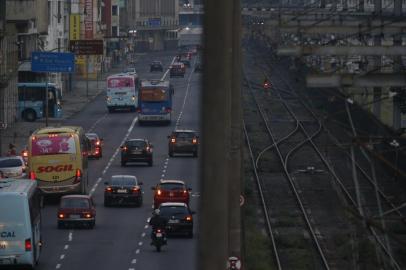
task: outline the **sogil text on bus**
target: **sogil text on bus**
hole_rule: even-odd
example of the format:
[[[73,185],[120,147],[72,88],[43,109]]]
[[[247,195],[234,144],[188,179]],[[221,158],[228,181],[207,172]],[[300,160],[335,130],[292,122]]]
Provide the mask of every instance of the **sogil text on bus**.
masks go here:
[[[172,95],[169,81],[153,80],[146,80],[141,82],[141,87],[139,92],[138,117],[139,124],[141,125],[145,122],[161,122],[165,123],[170,124],[171,120],[172,106]]]
[[[28,160],[29,178],[33,180],[37,180],[39,189],[41,190],[43,195],[50,194],[76,193],[81,194],[86,194],[88,182],[88,153],[89,141],[81,127],[71,126],[65,126],[63,127],[49,127],[36,130],[29,138],[28,145]]]
[[[41,198],[35,181],[10,178],[0,180],[0,266],[24,266],[34,268],[38,263],[41,251],[41,213],[40,202]]]
[[[34,121],[41,118],[45,117],[47,108],[46,103],[47,99],[46,97],[46,93],[48,90],[48,116],[52,118],[62,118],[61,93],[59,87],[58,89],[54,83],[35,83],[28,82],[24,83],[17,83],[18,91],[18,116],[27,121]]]
[[[139,84],[138,75],[135,73],[128,72],[130,73],[123,73],[112,75],[107,78],[106,101],[108,110],[110,113],[116,110],[121,109],[127,109],[131,111],[135,111],[137,107],[138,99],[138,94]]]

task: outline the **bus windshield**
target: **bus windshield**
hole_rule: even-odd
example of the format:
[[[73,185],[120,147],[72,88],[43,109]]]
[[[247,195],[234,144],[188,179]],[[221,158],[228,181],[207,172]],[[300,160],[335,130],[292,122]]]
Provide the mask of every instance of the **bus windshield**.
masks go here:
[[[146,102],[162,102],[168,100],[169,94],[167,90],[166,89],[158,88],[142,88],[141,91],[140,97],[141,101]]]
[[[76,154],[76,146],[75,141],[73,136],[67,135],[56,135],[58,136],[53,136],[41,137],[33,138],[32,143],[32,151],[31,155],[34,156],[46,155],[65,154]]]

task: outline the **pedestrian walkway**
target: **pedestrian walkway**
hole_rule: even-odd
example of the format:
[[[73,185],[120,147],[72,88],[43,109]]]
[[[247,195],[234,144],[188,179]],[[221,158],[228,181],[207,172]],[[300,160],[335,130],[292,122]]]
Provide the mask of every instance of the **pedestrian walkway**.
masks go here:
[[[75,80],[72,92],[64,91],[62,99],[63,118],[50,118],[48,122],[48,126],[57,126],[62,124],[65,120],[70,118],[85,108],[86,105],[93,100],[105,90],[106,84],[106,77],[112,74],[120,72],[123,67],[121,65],[112,69],[106,73],[102,75],[98,81],[94,80],[89,80],[88,85],[88,91],[85,80]],[[8,150],[10,143],[14,144],[18,154],[26,147],[28,138],[32,133],[35,130],[39,128],[45,127],[45,118],[42,119],[39,119],[34,122],[26,122],[21,119],[10,127],[4,130],[0,130],[0,156],[5,156]]]

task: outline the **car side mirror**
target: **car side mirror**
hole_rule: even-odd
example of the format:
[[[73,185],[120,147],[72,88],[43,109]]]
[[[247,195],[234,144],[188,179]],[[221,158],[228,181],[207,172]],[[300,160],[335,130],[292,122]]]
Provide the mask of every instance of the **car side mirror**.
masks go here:
[[[192,188],[187,188],[188,191],[192,191]]]
[[[120,149],[123,149],[124,147],[124,145],[120,146]]]
[[[104,185],[108,185],[110,184],[106,181],[105,183],[104,181]]]
[[[151,190],[156,190],[156,187],[151,187]]]

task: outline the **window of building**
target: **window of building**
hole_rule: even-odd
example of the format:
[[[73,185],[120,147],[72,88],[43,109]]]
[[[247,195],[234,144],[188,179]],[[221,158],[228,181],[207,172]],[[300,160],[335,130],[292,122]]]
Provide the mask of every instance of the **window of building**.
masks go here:
[[[112,16],[118,16],[118,6],[117,5],[113,5],[112,8]]]
[[[112,36],[115,36],[113,37],[118,36],[118,27],[116,26],[112,26]]]

